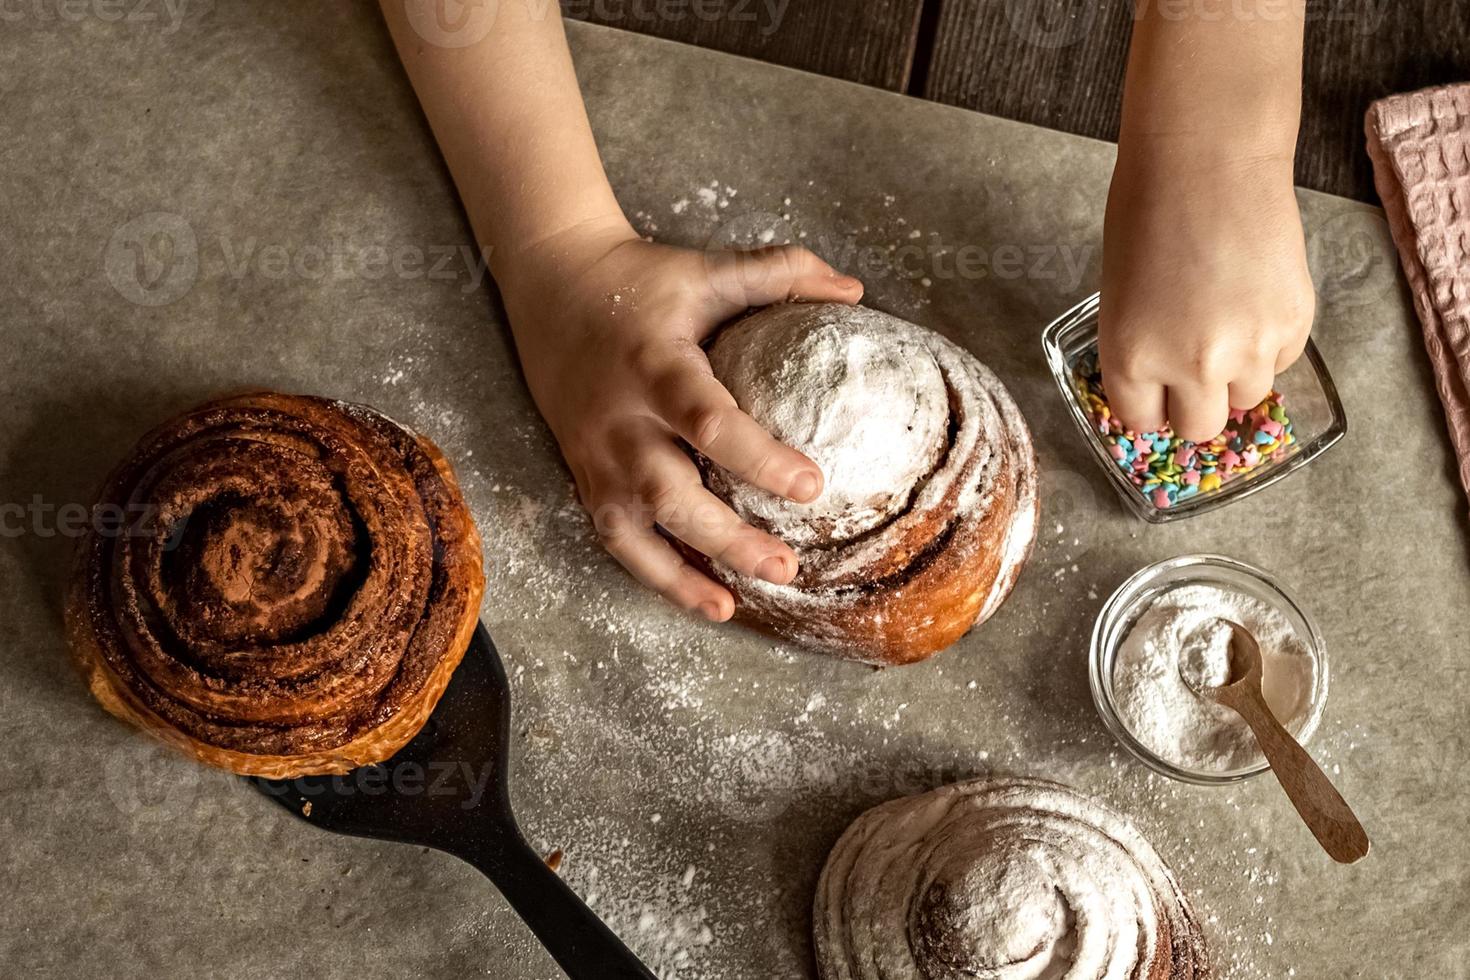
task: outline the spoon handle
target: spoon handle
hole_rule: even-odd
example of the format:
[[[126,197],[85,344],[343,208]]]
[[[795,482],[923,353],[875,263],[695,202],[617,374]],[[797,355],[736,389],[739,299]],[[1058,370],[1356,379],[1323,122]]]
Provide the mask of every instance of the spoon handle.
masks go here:
[[[1243,717],[1255,734],[1258,744],[1291,802],[1318,842],[1335,861],[1346,864],[1354,863],[1367,855],[1370,849],[1370,842],[1366,832],[1351,809],[1326,775],[1306,751],[1280,723],[1257,692],[1232,692],[1227,703]]]
[[[571,980],[659,980],[651,972],[517,833],[483,836],[469,852],[455,852],[487,876]]]

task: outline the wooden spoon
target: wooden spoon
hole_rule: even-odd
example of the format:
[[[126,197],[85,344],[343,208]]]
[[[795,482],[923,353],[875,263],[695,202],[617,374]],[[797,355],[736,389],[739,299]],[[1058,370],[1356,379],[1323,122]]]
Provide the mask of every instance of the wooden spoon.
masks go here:
[[[1315,761],[1274,716],[1262,692],[1262,660],[1259,646],[1253,635],[1241,625],[1226,621],[1231,628],[1229,683],[1221,686],[1194,689],[1203,697],[1233,709],[1247,722],[1270,766],[1298,813],[1326,852],[1338,863],[1353,864],[1370,853],[1370,840],[1356,816]]]

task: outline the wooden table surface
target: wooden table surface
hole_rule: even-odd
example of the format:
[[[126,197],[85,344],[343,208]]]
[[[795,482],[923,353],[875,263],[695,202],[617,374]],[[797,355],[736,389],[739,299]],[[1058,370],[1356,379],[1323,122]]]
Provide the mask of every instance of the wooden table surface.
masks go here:
[[[787,0],[561,0],[566,15],[726,51],[1109,141],[1116,137],[1123,75],[1132,20],[1130,0]],[[1296,176],[1300,185],[1362,200],[1375,200],[1370,165],[1363,147],[1363,115],[1373,98],[1430,85],[1470,79],[1470,2],[1463,0],[1306,0],[1309,19],[1305,59],[1304,110]],[[1200,0],[1228,9],[1229,0]]]

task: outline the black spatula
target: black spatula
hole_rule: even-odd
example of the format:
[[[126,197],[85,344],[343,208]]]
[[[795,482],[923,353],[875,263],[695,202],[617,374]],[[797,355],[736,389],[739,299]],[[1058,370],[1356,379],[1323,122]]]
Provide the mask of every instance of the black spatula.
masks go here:
[[[655,975],[636,958],[523,839],[513,816],[508,793],[510,698],[507,677],[487,631],[480,625],[448,688],[422,731],[392,759],[339,776],[306,777],[287,781],[250,779],[260,791],[316,826],[338,833],[432,847],[460,858],[486,874],[572,980],[656,980]]]

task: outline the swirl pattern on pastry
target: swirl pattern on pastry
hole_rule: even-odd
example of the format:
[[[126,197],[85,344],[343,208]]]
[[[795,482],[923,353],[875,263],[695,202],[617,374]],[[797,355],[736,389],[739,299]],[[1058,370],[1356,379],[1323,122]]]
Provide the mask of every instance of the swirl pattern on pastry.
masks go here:
[[[760,491],[701,459],[706,484],[745,520],[780,537],[796,550],[802,566],[796,579],[785,587],[743,577],[716,565],[711,570],[738,596],[740,617],[804,645],[879,665],[913,663],[944,647],[993,613],[1009,592],[1034,540],[1038,504],[1036,463],[1028,429],[1014,401],[994,374],[967,352],[931,331],[872,309],[834,304],[785,304],[759,311],[723,329],[708,353],[715,374],[744,410],[777,438],[809,455],[825,473],[824,492],[810,504],[797,504]]]
[[[333,772],[387,759],[419,731],[465,651],[477,618],[484,582],[479,537],[448,464],[433,444],[370,409],[313,397],[257,393],[207,403],[153,430],[110,476],[81,547],[67,605],[69,641],[90,687],[104,707],[215,766],[274,778]]]
[[[1060,980],[1201,980],[1210,976],[1207,951],[1194,912],[1172,874],[1142,835],[1124,818],[1096,800],[1064,786],[1040,779],[972,780],[880,805],[857,818],[834,847],[820,878],[814,911],[816,956],[821,980]]]

